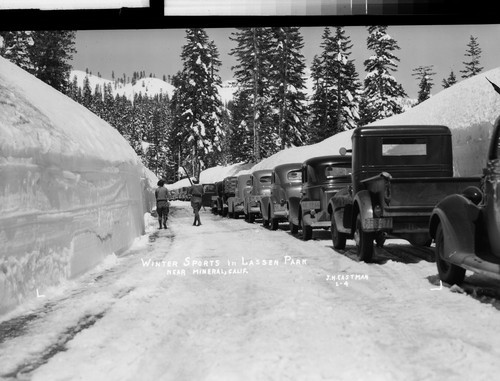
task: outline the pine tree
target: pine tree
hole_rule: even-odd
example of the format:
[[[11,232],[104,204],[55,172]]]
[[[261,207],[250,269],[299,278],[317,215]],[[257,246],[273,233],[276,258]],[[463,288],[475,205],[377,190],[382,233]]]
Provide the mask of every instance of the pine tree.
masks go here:
[[[295,146],[303,144],[305,139],[305,128],[306,114],[305,103],[306,97],[304,91],[305,86],[304,81],[305,59],[301,52],[304,45],[302,36],[298,27],[285,27],[283,28],[273,28],[274,39],[273,43],[274,49],[271,53],[271,59],[272,63],[270,77],[271,82],[270,103],[278,112],[278,123],[277,140],[276,149],[283,149],[288,146],[295,145]]]
[[[0,37],[3,41],[0,45],[0,55],[25,70],[29,70],[32,69],[32,64],[29,55],[29,49],[34,43],[31,31],[9,31],[5,32],[0,32]]]
[[[415,76],[419,81],[419,85],[418,100],[417,104],[421,103],[430,97],[431,87],[432,89],[433,84],[432,80],[432,76],[437,73],[432,72],[433,66],[431,65],[429,66],[420,66],[414,69],[412,76]]]
[[[228,103],[229,119],[229,129],[226,140],[227,155],[230,161],[234,163],[241,162],[252,162],[254,158],[253,155],[253,132],[251,128],[248,124],[248,116],[251,112],[251,98],[244,92],[240,91],[235,94],[234,100]]]
[[[359,122],[360,85],[354,63],[349,57],[351,53],[352,45],[350,40],[345,34],[345,30],[341,27],[336,27],[334,36],[328,27],[323,32],[321,45],[323,49],[320,57],[315,57],[311,70],[314,83],[312,101],[310,105],[311,116],[310,133],[312,142],[317,142],[344,130],[355,128]]]
[[[469,78],[481,72],[484,69],[480,65],[479,61],[481,56],[482,51],[477,41],[477,38],[470,36],[470,40],[467,46],[468,48],[465,54],[466,57],[470,57],[469,61],[462,63],[465,65],[465,69],[460,71],[462,74],[462,78]]]
[[[245,120],[245,126],[251,128],[253,141],[252,146],[252,155],[256,162],[275,152],[276,145],[275,141],[276,135],[273,130],[273,124],[272,111],[269,104],[270,68],[270,51],[272,44],[272,30],[268,28],[238,28],[230,39],[237,42],[237,47],[232,49],[230,54],[236,56],[238,64],[232,68],[239,85],[239,96],[244,96],[249,98],[251,106]]]
[[[369,35],[367,39],[367,47],[374,52],[373,56],[364,61],[365,69],[367,73],[364,83],[363,99],[364,97],[363,107],[361,111],[361,124],[365,124],[391,116],[402,112],[401,98],[406,97],[406,93],[391,73],[397,71],[397,62],[400,60],[394,55],[394,51],[400,49],[395,40],[387,34],[387,26],[370,26],[368,29]]]
[[[186,31],[187,44],[183,46],[181,56],[183,63],[182,75],[178,78],[180,86],[176,88],[175,116],[177,125],[187,129],[187,143],[190,149],[190,157],[192,165],[192,173],[198,176],[202,169],[216,165],[220,155],[223,133],[220,120],[222,104],[218,90],[221,84],[221,80],[218,72],[221,64],[219,59],[217,50],[213,42],[209,41],[207,34],[203,29],[193,28]]]
[[[70,80],[69,76],[71,68],[70,62],[73,55],[76,51],[74,47],[75,35],[75,31],[37,31],[32,33],[33,43],[28,49],[29,57],[32,66],[28,71],[36,76],[36,77],[62,92],[66,92]]]
[[[443,88],[447,88],[457,83],[457,80],[455,75],[453,71],[451,71],[450,74],[447,79],[443,79],[442,84]]]

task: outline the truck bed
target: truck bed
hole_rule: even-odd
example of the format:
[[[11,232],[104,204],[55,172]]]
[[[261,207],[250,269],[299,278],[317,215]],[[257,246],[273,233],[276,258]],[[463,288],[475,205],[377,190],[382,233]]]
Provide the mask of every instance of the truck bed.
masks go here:
[[[394,178],[388,179],[380,176],[377,178],[373,178],[365,180],[366,185],[368,190],[375,193],[382,193],[383,198],[386,193],[386,188],[388,188],[390,195],[388,204],[383,201],[384,216],[424,215],[431,213],[434,206],[447,196],[453,194],[460,193],[469,186],[480,186],[481,177],[438,177],[434,178],[430,177],[420,178]]]

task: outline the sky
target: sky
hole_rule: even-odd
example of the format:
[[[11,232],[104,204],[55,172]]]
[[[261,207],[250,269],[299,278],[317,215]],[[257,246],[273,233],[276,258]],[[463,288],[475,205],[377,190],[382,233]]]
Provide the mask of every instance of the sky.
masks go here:
[[[433,78],[434,86],[432,90],[433,95],[442,90],[441,82],[453,71],[459,80],[464,67],[463,62],[469,60],[465,55],[471,35],[476,37],[482,52],[480,62],[485,71],[500,66],[500,49],[498,49],[498,38],[500,34],[500,24],[481,24],[477,25],[389,25],[388,34],[395,39],[401,49],[395,55],[400,59],[397,72],[393,73],[397,81],[402,84],[409,97],[416,98],[418,93],[418,80],[413,75],[413,70],[419,66],[433,65],[433,70],[436,74]],[[158,79],[164,75],[173,75],[183,67],[180,57],[182,47],[186,42],[184,29],[144,29],[142,30],[85,30],[77,31],[76,44],[77,53],[73,57],[73,69],[78,70],[89,69],[94,74],[100,73],[103,78],[111,79],[112,71],[118,76],[126,75],[131,76],[134,71],[145,71],[148,76],[152,72]],[[233,78],[231,67],[236,64],[235,58],[228,53],[237,45],[229,38],[236,29],[228,28],[206,28],[207,34],[216,43],[222,62],[220,73],[223,82]],[[366,49],[367,30],[366,26],[350,26],[345,29],[353,44],[352,55],[361,80],[366,76],[363,63],[372,53]],[[309,68],[314,55],[321,53],[321,36],[325,27],[302,27],[301,31],[304,38],[304,47],[302,51]]]

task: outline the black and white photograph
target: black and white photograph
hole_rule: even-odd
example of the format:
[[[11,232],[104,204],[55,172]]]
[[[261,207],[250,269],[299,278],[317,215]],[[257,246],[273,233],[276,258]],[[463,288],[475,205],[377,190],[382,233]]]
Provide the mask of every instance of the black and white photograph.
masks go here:
[[[0,0],[0,380],[83,381],[346,381],[495,380],[500,371],[500,53],[500,17],[474,7],[452,8],[448,2],[367,0],[293,0],[219,2],[152,0],[53,2]]]

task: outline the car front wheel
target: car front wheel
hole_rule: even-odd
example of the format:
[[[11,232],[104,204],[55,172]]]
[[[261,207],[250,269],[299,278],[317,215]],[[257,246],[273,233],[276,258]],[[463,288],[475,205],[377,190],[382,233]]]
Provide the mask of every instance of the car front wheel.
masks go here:
[[[435,250],[436,262],[439,276],[442,281],[447,283],[451,285],[456,284],[462,283],[465,277],[466,270],[443,259],[445,254],[444,247],[444,239],[443,228],[440,222],[437,227],[435,239],[435,244],[436,248]]]
[[[312,237],[312,227],[308,225],[304,222],[304,218],[302,218],[301,221],[302,235],[302,239],[305,241],[310,240]]]
[[[332,241],[334,249],[344,250],[346,245],[347,234],[339,232],[336,225],[335,220],[333,215],[332,214],[331,221],[331,231]]]

